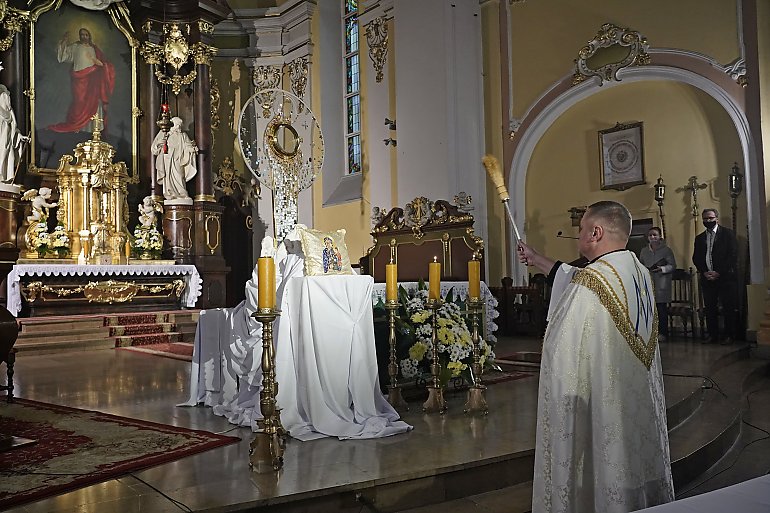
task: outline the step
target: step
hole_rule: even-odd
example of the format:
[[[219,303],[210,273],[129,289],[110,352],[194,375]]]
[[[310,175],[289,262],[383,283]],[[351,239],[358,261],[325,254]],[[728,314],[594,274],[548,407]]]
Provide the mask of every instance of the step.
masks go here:
[[[130,314],[108,315],[104,316],[104,326],[124,326],[138,324],[152,324],[160,322],[169,322],[169,312],[146,312],[148,313]]]
[[[181,341],[181,334],[174,332],[167,332],[169,333],[132,336],[118,336],[113,338],[114,342],[113,347],[118,347],[139,346],[163,343],[171,343]]]
[[[96,339],[102,338],[105,339],[109,337],[108,328],[100,327],[95,329],[81,330],[75,330],[57,331],[50,334],[34,333],[20,333],[17,339],[16,345],[34,342],[47,342],[78,341]]]
[[[124,336],[143,335],[165,333],[175,331],[175,325],[167,322],[166,323],[146,324],[131,324],[123,326],[110,326],[108,329],[108,336],[112,337],[119,336]]]
[[[103,315],[98,317],[74,318],[58,318],[47,321],[43,318],[35,319],[18,319],[20,334],[47,334],[53,331],[65,331],[94,329],[103,327]]]
[[[768,362],[749,358],[748,350],[743,346],[727,353],[714,364],[708,372],[702,373],[711,379],[703,381],[704,389],[699,407],[690,415],[680,423],[669,430],[669,435],[674,483],[678,492],[688,486],[727,454],[740,435],[742,414],[744,386],[758,375],[767,372]]]
[[[400,511],[397,513],[446,513],[451,512],[476,513],[530,513],[532,506],[532,480],[514,485],[491,491],[445,502]]]
[[[51,354],[66,351],[70,352],[75,351],[85,351],[105,349],[114,349],[114,343],[112,339],[106,338],[96,339],[74,341],[40,342],[34,342],[19,344],[15,344],[14,347],[17,351],[17,355],[36,355]]]

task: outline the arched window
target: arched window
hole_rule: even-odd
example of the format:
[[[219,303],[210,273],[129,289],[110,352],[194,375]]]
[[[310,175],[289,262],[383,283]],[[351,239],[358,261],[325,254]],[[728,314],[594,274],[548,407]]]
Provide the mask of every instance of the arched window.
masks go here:
[[[343,0],[344,49],[345,73],[345,115],[346,125],[345,132],[346,136],[347,156],[346,165],[348,174],[360,173],[361,169],[361,132],[360,89],[359,40],[358,5],[358,0]]]

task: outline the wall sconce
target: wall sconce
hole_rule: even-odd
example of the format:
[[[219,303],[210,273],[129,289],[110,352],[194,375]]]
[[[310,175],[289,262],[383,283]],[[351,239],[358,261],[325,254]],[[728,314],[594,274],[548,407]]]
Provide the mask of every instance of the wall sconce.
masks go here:
[[[397,145],[397,141],[396,140],[391,138],[386,138],[388,139],[384,139],[383,141],[386,146],[391,145],[394,147],[398,146]]]
[[[665,220],[664,216],[663,205],[665,197],[666,187],[664,183],[663,183],[662,175],[657,179],[657,183],[654,186],[654,198],[657,203],[659,207],[659,212],[661,220],[661,228],[662,236],[665,240],[666,235],[665,234]]]
[[[729,180],[728,185],[730,195],[732,199],[732,227],[734,232],[736,232],[737,224],[737,199],[741,194],[743,187],[743,176],[740,172],[737,162],[734,164],[728,177]]]
[[[584,205],[580,207],[573,207],[568,210],[569,214],[570,212],[571,225],[575,227],[579,226],[582,218],[584,214],[587,209]]]
[[[384,124],[388,126],[390,130],[396,130],[396,120],[390,120],[390,119],[386,117],[384,121]]]

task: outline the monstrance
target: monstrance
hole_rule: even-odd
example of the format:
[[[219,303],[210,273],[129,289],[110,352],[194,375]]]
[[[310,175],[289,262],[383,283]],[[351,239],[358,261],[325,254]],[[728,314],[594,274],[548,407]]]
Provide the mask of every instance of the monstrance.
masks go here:
[[[300,98],[285,90],[271,88],[258,91],[246,101],[240,113],[238,127],[238,139],[243,157],[250,171],[260,183],[273,192],[274,237],[280,242],[298,221],[298,196],[301,191],[310,187],[321,170],[324,156],[324,142],[320,126],[314,114]]]

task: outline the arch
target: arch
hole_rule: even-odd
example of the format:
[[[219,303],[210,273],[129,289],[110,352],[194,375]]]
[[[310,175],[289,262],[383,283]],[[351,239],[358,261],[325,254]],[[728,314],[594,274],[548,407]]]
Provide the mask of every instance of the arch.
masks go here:
[[[526,129],[522,132],[512,158],[508,179],[509,190],[514,191],[515,218],[518,226],[524,226],[524,217],[526,210],[526,175],[530,159],[538,142],[554,122],[570,108],[582,100],[608,88],[615,87],[628,83],[653,80],[672,81],[688,84],[701,90],[712,97],[721,105],[732,120],[740,141],[743,155],[743,167],[745,171],[750,262],[750,283],[764,283],[764,263],[766,259],[767,239],[763,228],[764,196],[764,184],[757,155],[757,149],[743,107],[727,89],[713,80],[695,71],[677,66],[647,65],[627,68],[618,73],[621,81],[606,82],[600,86],[598,79],[589,80],[571,87],[570,76],[556,84],[535,103],[522,124]],[[527,273],[513,253],[508,257],[512,275],[520,280]],[[694,55],[686,56],[679,52],[679,62],[690,61],[695,69],[702,68],[705,58]]]

